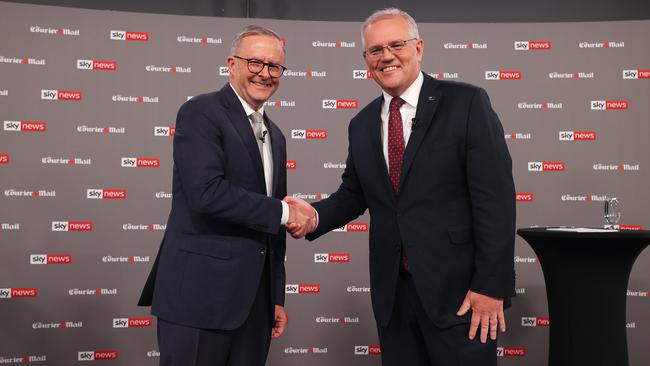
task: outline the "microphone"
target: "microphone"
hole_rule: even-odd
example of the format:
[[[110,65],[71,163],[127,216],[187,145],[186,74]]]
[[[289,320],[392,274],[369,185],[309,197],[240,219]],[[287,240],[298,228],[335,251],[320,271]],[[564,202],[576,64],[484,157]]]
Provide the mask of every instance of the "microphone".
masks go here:
[[[417,119],[416,118],[412,118],[412,130],[414,130],[419,127],[419,124]]]
[[[268,131],[269,130],[265,130],[261,131],[262,135],[257,138],[261,141],[263,142],[261,143],[265,143],[265,136],[267,135]]]

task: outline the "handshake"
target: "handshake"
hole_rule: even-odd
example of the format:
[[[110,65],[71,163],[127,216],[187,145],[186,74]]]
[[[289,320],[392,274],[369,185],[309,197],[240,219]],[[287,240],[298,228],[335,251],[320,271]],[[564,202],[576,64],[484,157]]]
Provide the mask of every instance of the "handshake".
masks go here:
[[[299,198],[287,196],[283,199],[289,206],[289,217],[285,229],[296,239],[301,238],[315,230],[318,223],[316,211],[309,203]]]

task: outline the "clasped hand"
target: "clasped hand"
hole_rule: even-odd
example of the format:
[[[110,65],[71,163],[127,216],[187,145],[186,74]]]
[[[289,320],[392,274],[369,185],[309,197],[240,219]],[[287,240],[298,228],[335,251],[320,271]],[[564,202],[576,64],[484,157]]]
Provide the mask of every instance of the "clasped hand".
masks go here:
[[[287,224],[285,226],[286,230],[291,234],[291,236],[297,239],[303,237],[316,229],[317,222],[315,209],[307,202],[299,198],[287,196],[283,199],[289,206],[289,216]]]

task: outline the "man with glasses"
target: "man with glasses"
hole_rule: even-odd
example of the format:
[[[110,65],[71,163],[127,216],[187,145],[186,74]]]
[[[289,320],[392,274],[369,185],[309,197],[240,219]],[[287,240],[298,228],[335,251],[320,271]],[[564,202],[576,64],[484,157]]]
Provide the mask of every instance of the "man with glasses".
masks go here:
[[[424,46],[413,17],[398,9],[386,9],[373,13],[362,27],[363,57],[373,78],[382,89],[382,95],[366,106],[350,121],[348,158],[339,189],[328,198],[313,204],[314,211],[306,202],[290,197],[284,199],[312,216],[313,224],[289,226],[289,230],[296,238],[308,233],[307,239],[312,240],[356,218],[368,209],[371,217],[369,255],[371,295],[381,345],[383,366],[421,365],[452,366],[496,365],[496,330],[505,331],[504,309],[514,294],[514,265],[515,197],[510,158],[501,124],[484,90],[467,84],[436,80],[420,72]]]
[[[278,88],[284,69],[284,46],[279,36],[269,28],[250,26],[243,29],[235,38],[227,61],[230,73],[230,82],[218,91],[193,97],[182,106],[178,112],[174,140],[173,196],[172,207],[159,253],[141,296],[139,305],[152,306],[151,312],[158,317],[158,339],[160,351],[160,366],[262,366],[265,362],[271,339],[282,335],[288,320],[283,308],[285,289],[285,232],[282,226],[289,221],[306,225],[304,216],[281,200],[286,194],[286,146],[283,134],[264,112],[264,104]]]

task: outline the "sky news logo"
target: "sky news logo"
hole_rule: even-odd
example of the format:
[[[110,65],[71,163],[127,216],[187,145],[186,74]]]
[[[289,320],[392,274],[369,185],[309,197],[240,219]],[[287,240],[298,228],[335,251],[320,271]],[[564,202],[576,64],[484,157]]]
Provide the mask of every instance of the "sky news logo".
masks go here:
[[[314,253],[314,263],[350,263],[350,253]]]
[[[522,72],[517,70],[502,70],[500,71],[485,71],[485,80],[521,80],[522,76]]]
[[[629,107],[629,101],[625,100],[592,100],[590,103],[590,110],[627,110]]]
[[[79,36],[80,34],[79,29],[70,29],[61,27],[57,28],[44,27],[38,26],[30,26],[29,30],[31,33],[48,34],[52,35],[69,36]]]
[[[550,322],[549,317],[522,317],[521,320],[521,326],[524,327],[548,327],[550,326]]]
[[[286,169],[289,170],[296,170],[297,168],[297,161],[295,160],[286,160]]]
[[[72,254],[30,254],[30,264],[34,265],[49,264],[47,265],[56,264],[72,264]]]
[[[523,51],[546,50],[550,50],[552,47],[551,41],[514,41],[514,50]]]
[[[141,318],[113,318],[113,328],[142,328],[151,327],[153,323],[152,318],[148,317]]]
[[[81,232],[84,231],[89,232],[93,230],[93,223],[89,221],[52,221],[51,226],[51,231],[56,232],[62,232],[77,231]]]
[[[116,71],[117,67],[117,62],[112,60],[95,60],[77,59],[77,69],[82,70],[107,71]]]
[[[517,192],[516,195],[516,202],[533,202],[534,200],[534,194],[531,192]]]
[[[147,42],[149,39],[149,32],[136,32],[128,31],[114,30],[110,30],[110,40],[129,41],[134,41]]]
[[[154,136],[156,136],[171,137],[175,135],[176,128],[175,127],[161,126],[155,126],[154,129]]]
[[[325,109],[357,109],[358,107],[358,100],[322,100],[322,108]]]
[[[522,357],[526,356],[526,348],[521,348],[501,347],[497,347],[497,357]]]
[[[566,162],[528,162],[528,171],[548,172],[561,171],[565,171],[566,167]]]
[[[30,298],[37,297],[38,291],[36,288],[0,288],[0,299],[21,298]]]
[[[88,361],[109,360],[113,360],[118,358],[118,350],[100,350],[96,351],[78,351],[78,361]]]
[[[338,229],[334,229],[333,231],[340,232],[367,232],[369,227],[368,223],[366,222],[351,222]]]
[[[353,79],[372,79],[374,78],[372,72],[369,70],[353,70]]]
[[[229,68],[226,66],[221,66],[218,68],[218,72],[219,76],[228,76],[230,75]]]
[[[291,138],[294,139],[327,139],[328,135],[328,131],[326,130],[291,130]]]
[[[597,133],[594,131],[559,131],[559,141],[593,141],[597,140]]]
[[[23,132],[45,132],[47,129],[47,123],[40,121],[4,121],[4,131]]]
[[[381,347],[377,345],[355,345],[354,348],[354,355],[381,355]]]
[[[132,157],[121,157],[121,167],[132,168],[160,168],[160,158]]]
[[[0,63],[16,64],[27,65],[32,65],[45,66],[47,61],[43,58],[41,59],[29,58],[7,57],[0,55]]]
[[[8,154],[0,154],[0,164],[9,164],[10,162],[10,155]]]
[[[441,79],[457,79],[459,78],[459,74],[456,72],[439,72],[437,73],[429,73],[430,76],[434,78]]]
[[[127,199],[127,191],[122,189],[87,189],[86,199]]]
[[[320,294],[320,284],[285,284],[285,293],[290,294]]]
[[[633,70],[623,70],[622,73],[622,78],[625,79],[650,79],[650,70],[644,70],[637,69]]]
[[[83,98],[83,94],[81,91],[63,90],[55,90],[41,89],[41,99],[44,100],[72,101],[81,101]]]
[[[224,43],[222,38],[199,36],[200,37],[182,35],[177,37],[177,42],[182,43],[200,44],[205,45],[219,45]]]
[[[504,136],[506,140],[530,140],[532,136],[531,133],[508,133],[510,134],[505,134]]]

